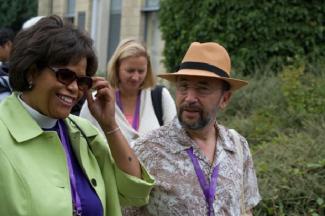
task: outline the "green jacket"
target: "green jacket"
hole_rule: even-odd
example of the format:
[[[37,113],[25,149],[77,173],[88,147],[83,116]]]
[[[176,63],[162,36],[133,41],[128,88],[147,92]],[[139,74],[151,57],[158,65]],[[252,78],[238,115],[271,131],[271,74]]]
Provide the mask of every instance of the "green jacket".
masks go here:
[[[7,216],[25,215],[32,216],[72,216],[72,202],[67,164],[64,150],[56,132],[43,131],[24,108],[17,98],[17,94],[13,94],[0,103],[0,215]],[[105,215],[117,216],[122,214],[120,205],[134,205],[138,206],[146,204],[149,198],[149,194],[154,182],[153,178],[142,167],[143,180],[129,175],[118,169],[113,159],[105,139],[88,121],[71,114],[65,121],[67,126],[71,144],[78,161],[101,200]],[[88,144],[78,128],[73,124],[69,118],[73,119],[83,131],[88,140]]]

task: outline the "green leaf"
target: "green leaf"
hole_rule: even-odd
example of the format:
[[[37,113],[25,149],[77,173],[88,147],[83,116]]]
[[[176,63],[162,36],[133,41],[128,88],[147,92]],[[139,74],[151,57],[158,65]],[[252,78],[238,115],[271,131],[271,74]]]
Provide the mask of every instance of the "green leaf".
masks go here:
[[[316,201],[319,206],[322,206],[324,204],[324,200],[321,198],[317,198],[317,200]]]

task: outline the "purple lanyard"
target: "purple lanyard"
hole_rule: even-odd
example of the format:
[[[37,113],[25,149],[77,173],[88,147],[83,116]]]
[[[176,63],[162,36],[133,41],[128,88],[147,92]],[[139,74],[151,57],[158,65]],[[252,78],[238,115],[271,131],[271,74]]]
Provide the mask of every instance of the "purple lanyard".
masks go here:
[[[187,152],[192,161],[192,162],[201,187],[203,191],[206,201],[208,205],[208,216],[210,216],[214,215],[213,205],[215,192],[216,192],[217,181],[219,168],[219,165],[216,165],[213,169],[210,184],[206,181],[204,174],[200,166],[197,158],[194,154],[193,151],[193,147],[187,149]]]
[[[132,126],[135,130],[138,130],[139,124],[140,107],[140,92],[137,96],[136,107],[133,117]],[[123,113],[123,108],[120,97],[120,91],[118,91],[120,90],[116,91],[116,102],[119,107]]]
[[[80,198],[78,194],[77,189],[76,179],[74,173],[70,156],[70,153],[68,147],[68,143],[66,139],[65,133],[61,124],[63,124],[64,123],[59,120],[58,121],[59,131],[59,135],[65,151],[68,165],[69,174],[71,187],[72,187],[72,192],[73,208],[74,214],[78,214],[77,215],[82,211]]]

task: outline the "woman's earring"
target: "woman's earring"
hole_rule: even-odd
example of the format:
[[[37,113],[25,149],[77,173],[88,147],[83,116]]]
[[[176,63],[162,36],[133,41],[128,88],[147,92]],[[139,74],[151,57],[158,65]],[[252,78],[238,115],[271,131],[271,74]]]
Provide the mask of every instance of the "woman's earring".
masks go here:
[[[28,88],[30,91],[33,87],[33,83],[31,82],[33,81],[29,82]]]

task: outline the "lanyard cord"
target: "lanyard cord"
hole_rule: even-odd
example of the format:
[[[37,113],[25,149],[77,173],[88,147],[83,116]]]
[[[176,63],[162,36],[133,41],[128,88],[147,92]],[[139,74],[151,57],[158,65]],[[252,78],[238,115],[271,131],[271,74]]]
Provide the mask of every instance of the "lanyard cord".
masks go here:
[[[208,216],[210,216],[214,215],[213,205],[215,192],[216,192],[217,181],[219,169],[219,165],[216,165],[213,169],[212,175],[211,178],[210,183],[207,182],[203,172],[200,166],[197,158],[194,154],[193,151],[193,147],[190,148],[186,150],[188,154],[191,159],[193,165],[200,184],[202,190],[204,194],[206,201],[208,205]]]
[[[137,95],[136,106],[133,117],[132,126],[137,132],[139,125],[140,108],[140,93]],[[121,100],[120,91],[118,91],[120,90],[116,91],[116,102],[119,107],[123,113],[123,108]]]
[[[68,143],[64,134],[63,127],[61,124],[63,124],[59,119],[58,123],[59,129],[59,135],[65,151],[67,160],[69,173],[70,181],[72,189],[73,210],[74,212],[76,211],[77,213],[82,211],[80,198],[78,193],[77,190],[76,178],[74,174],[74,173],[70,156],[68,148]]]

